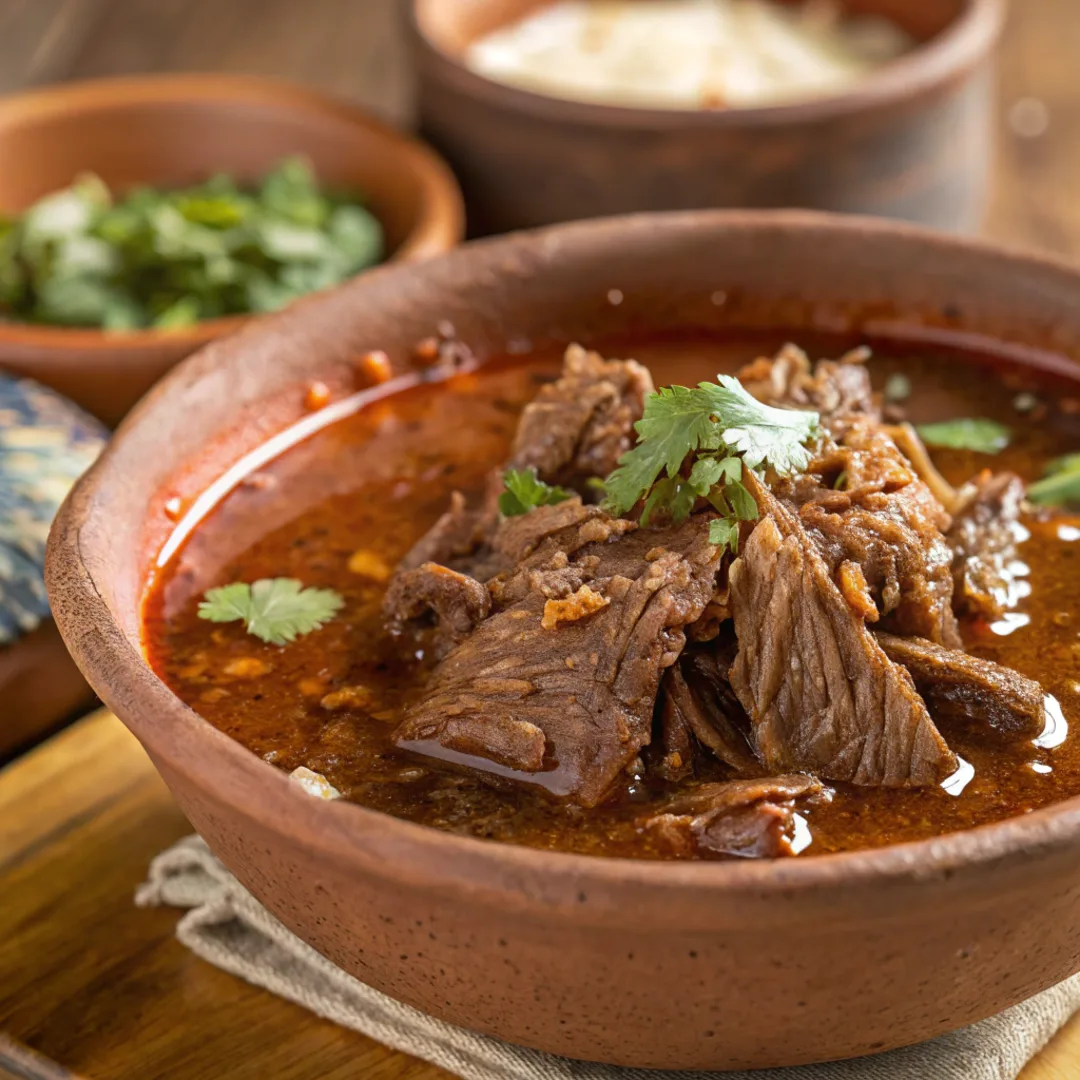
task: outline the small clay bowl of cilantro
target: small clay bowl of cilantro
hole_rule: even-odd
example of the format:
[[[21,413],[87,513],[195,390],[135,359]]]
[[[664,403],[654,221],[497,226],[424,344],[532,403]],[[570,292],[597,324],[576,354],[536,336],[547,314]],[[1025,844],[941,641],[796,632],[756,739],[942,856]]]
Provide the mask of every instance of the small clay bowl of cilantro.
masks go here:
[[[108,423],[116,423],[159,377],[187,354],[249,320],[269,315],[311,292],[331,288],[384,261],[413,261],[446,251],[461,239],[464,225],[458,185],[444,163],[427,147],[372,120],[349,104],[288,84],[247,77],[183,75],[110,79],[67,85],[0,99],[0,365],[52,386]]]

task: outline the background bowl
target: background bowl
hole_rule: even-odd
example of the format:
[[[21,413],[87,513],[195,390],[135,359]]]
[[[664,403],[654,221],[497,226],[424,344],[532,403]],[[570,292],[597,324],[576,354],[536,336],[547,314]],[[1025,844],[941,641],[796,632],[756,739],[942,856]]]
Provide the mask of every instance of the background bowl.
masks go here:
[[[650,216],[576,225],[474,245],[415,267],[379,270],[207,347],[149,393],[61,509],[50,540],[47,573],[54,615],[69,648],[96,691],[140,739],[182,808],[219,857],[278,918],[332,961],[378,989],[451,1022],[556,1053],[629,1065],[700,1068],[773,1066],[854,1056],[926,1039],[994,1013],[1080,970],[1080,800],[935,840],[868,851],[769,862],[673,863],[593,858],[516,847],[443,833],[351,804],[314,801],[277,770],[205,722],[170,692],[144,661],[140,636],[141,600],[161,544],[174,528],[163,507],[171,496],[189,502],[232,463],[302,414],[303,385],[314,376],[347,393],[355,354],[379,346],[405,371],[415,342],[448,318],[481,358],[524,339],[539,343],[663,328],[800,327],[983,344],[1071,372],[1080,360],[1080,270],[892,224],[809,214],[741,212]]]
[[[69,84],[0,99],[0,213],[18,213],[41,196],[69,184],[80,171],[95,171],[115,190],[142,183],[173,188],[201,181],[216,172],[227,171],[244,181],[256,181],[284,156],[301,152],[310,158],[321,182],[361,192],[385,229],[391,261],[412,261],[445,251],[461,239],[464,228],[460,192],[446,165],[425,146],[378,123],[348,103],[286,83],[244,76],[171,75],[130,77]],[[240,326],[246,316],[208,320],[188,329],[169,332],[146,330],[122,334],[0,322],[0,366],[30,376],[54,388],[112,425],[166,370],[197,347]]]
[[[452,164],[465,190],[471,231],[482,233],[634,211],[720,207],[802,207],[873,214],[911,220],[954,231],[973,230],[982,218],[991,153],[992,55],[1003,18],[1003,0],[844,0],[849,9],[892,17],[923,44],[836,97],[771,107],[689,111],[622,108],[551,98],[496,83],[467,69],[460,58],[469,42],[538,5],[538,0],[409,0],[411,44],[419,74],[422,131]]]

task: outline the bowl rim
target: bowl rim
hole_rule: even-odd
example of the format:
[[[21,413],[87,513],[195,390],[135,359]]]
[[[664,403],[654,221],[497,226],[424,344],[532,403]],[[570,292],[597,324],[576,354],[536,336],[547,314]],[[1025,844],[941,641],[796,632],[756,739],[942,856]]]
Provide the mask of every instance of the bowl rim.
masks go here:
[[[781,860],[669,861],[593,856],[537,849],[449,833],[348,802],[311,799],[286,775],[213,726],[175,696],[126,637],[93,578],[84,553],[108,547],[108,523],[91,512],[101,493],[126,482],[114,460],[127,432],[154,423],[154,415],[185,378],[185,367],[202,362],[197,355],[175,369],[138,404],[97,462],[76,485],[60,509],[49,538],[46,574],[55,619],[73,656],[99,694],[159,762],[204,790],[211,780],[213,796],[254,827],[294,839],[323,856],[378,873],[464,891],[477,898],[512,896],[520,907],[549,910],[558,905],[574,918],[595,918],[595,910],[576,903],[590,886],[610,898],[606,918],[622,918],[616,898],[635,887],[635,906],[624,918],[639,920],[645,905],[662,912],[674,895],[705,905],[723,896],[751,899],[847,889],[860,885],[928,883],[968,873],[991,878],[1005,866],[1063,853],[1073,856],[1080,841],[1080,795],[1023,815],[933,838],[868,849]],[[558,249],[561,239],[598,238],[635,224],[675,230],[688,227],[768,228],[854,234],[861,241],[904,237],[931,252],[944,247],[995,263],[1005,271],[1027,271],[1080,292],[1080,268],[1067,260],[981,240],[947,236],[930,229],[880,219],[806,211],[715,210],[631,215],[566,224],[470,243],[425,264],[434,271],[481,252],[493,262],[524,239],[540,248]],[[374,272],[369,279],[408,278],[410,269],[388,267]],[[254,344],[277,329],[264,326],[246,334]],[[276,318],[297,318],[297,306]]]
[[[458,89],[472,97],[502,98],[501,107],[553,123],[596,128],[625,128],[662,132],[685,130],[770,127],[803,124],[811,125],[878,109],[900,106],[969,73],[995,46],[1004,28],[1006,0],[964,0],[964,9],[939,33],[854,83],[850,89],[825,96],[777,104],[716,109],[668,109],[612,105],[547,95],[494,80],[469,68],[461,59],[440,47],[422,28],[418,8],[422,0],[409,0],[405,7],[407,29],[414,48]]]
[[[189,101],[261,103],[278,109],[336,118],[383,141],[385,155],[398,161],[396,172],[409,171],[417,177],[421,188],[421,211],[405,238],[384,264],[415,261],[440,254],[461,242],[465,232],[464,200],[456,178],[444,160],[423,141],[387,125],[348,100],[285,79],[243,74],[165,73],[95,78],[41,87],[0,98],[0,135],[7,125],[21,125],[77,112],[100,112],[130,103],[133,98],[147,105],[172,105]],[[90,327],[63,327],[0,321],[0,349],[11,347],[61,351],[104,352],[122,357],[167,344],[171,349],[193,349],[265,316],[266,312],[206,319],[191,327],[174,330],[142,329],[118,333]]]

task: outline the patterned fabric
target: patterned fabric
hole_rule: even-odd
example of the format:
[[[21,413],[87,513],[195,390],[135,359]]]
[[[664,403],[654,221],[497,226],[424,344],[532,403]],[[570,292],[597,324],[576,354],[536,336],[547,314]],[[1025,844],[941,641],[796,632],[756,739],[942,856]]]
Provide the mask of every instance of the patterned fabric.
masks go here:
[[[32,380],[0,374],[0,648],[36,628],[49,613],[43,574],[46,539],[55,513],[76,479],[89,467],[107,441],[107,429],[62,397]]]

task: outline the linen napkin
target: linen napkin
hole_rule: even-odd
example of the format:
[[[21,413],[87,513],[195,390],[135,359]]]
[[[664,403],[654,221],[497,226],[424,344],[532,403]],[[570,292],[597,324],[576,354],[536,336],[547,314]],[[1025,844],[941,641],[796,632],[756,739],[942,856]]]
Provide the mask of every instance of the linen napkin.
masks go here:
[[[188,909],[177,925],[177,938],[201,958],[341,1025],[470,1080],[702,1080],[710,1074],[620,1068],[566,1059],[510,1045],[442,1022],[394,1000],[348,975],[290,932],[238,883],[198,836],[188,836],[153,860],[146,882],[137,890],[136,903],[141,906],[165,905]],[[783,1069],[715,1073],[718,1080],[1012,1080],[1080,1006],[1080,974],[999,1015],[920,1045],[851,1061]]]

